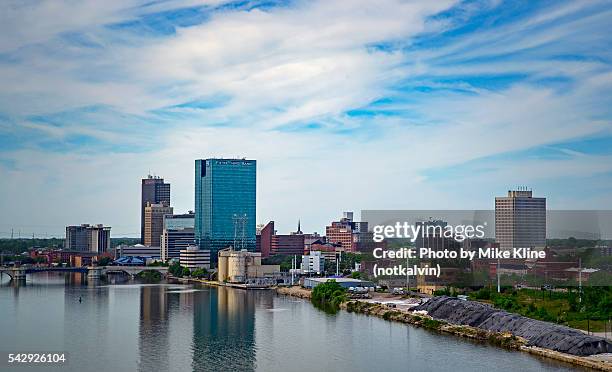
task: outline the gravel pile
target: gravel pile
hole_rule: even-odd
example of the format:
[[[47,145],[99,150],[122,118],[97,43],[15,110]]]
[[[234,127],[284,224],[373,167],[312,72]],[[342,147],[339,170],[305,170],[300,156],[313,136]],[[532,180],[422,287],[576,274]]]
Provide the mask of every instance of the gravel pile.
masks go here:
[[[433,318],[446,321],[453,324],[466,325],[495,332],[509,332],[514,335],[522,337],[528,340],[529,345],[545,348],[578,356],[582,356],[605,353],[612,353],[612,343],[602,338],[584,334],[580,331],[564,326],[532,319],[516,314],[497,309],[482,303],[471,301],[464,301],[453,297],[442,296],[431,299],[425,303],[413,308],[413,310],[425,310]]]

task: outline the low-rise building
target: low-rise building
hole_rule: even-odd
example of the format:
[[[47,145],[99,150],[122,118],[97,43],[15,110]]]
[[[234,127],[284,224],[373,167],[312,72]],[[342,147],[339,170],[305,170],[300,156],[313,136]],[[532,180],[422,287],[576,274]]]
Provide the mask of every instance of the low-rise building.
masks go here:
[[[307,255],[302,255],[302,261],[301,270],[303,274],[316,274],[318,275],[324,272],[325,257],[323,255],[321,251],[312,251]]]
[[[49,265],[58,264],[69,264],[74,267],[88,266],[95,262],[99,261],[103,257],[110,257],[110,253],[101,253],[82,251],[54,250],[42,250],[31,253],[31,258],[44,258]]]
[[[305,277],[303,281],[303,287],[311,289],[317,286],[317,285],[325,283],[331,280],[335,281],[344,288],[359,287],[374,288],[375,284],[369,281],[362,280],[358,279],[348,278],[321,277]]]
[[[160,247],[145,246],[141,244],[137,244],[135,245],[120,245],[115,248],[115,260],[124,257],[144,257],[152,259],[160,259]]]
[[[180,250],[179,261],[180,265],[186,267],[191,270],[200,269],[210,269],[210,250],[201,250],[198,246],[192,245],[185,248],[187,249]]]
[[[566,277],[568,278],[566,279],[571,279],[577,281],[587,281],[589,280],[591,275],[599,271],[599,269],[589,268],[581,268],[573,267],[575,268],[570,268],[565,270],[567,273]]]
[[[320,252],[324,259],[333,263],[335,263],[337,259],[341,259],[341,257],[345,250],[340,244],[326,243],[316,243],[312,244],[310,252]]]
[[[275,255],[300,255],[304,254],[305,242],[305,236],[300,229],[299,222],[297,231],[293,232],[288,235],[284,235],[278,234],[274,228],[274,221],[270,221],[269,223],[259,229],[256,241],[256,251],[261,253],[263,258]]]

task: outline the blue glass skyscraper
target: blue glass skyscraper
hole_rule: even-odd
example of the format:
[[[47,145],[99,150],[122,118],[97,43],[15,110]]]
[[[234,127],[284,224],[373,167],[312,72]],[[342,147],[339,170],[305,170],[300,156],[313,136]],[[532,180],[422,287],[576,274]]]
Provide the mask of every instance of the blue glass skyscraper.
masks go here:
[[[195,239],[200,248],[211,250],[211,258],[216,259],[217,252],[231,245],[236,249],[246,249],[254,252],[256,244],[256,161],[243,159],[200,159],[195,161]]]

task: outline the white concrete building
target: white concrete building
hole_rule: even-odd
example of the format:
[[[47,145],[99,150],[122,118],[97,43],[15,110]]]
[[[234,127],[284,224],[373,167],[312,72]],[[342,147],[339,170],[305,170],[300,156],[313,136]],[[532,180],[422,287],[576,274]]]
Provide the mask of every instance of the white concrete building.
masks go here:
[[[210,250],[201,250],[196,246],[192,245],[187,247],[186,249],[180,251],[179,261],[180,265],[186,267],[192,271],[199,268],[206,269],[210,269]]]
[[[320,274],[324,272],[325,259],[321,251],[311,251],[309,255],[302,255],[302,263],[301,268],[303,274]]]

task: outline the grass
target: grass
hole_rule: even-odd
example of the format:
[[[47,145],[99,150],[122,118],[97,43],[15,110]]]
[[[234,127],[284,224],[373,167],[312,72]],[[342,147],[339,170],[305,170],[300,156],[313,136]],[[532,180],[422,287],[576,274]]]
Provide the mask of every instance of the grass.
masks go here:
[[[485,299],[479,299],[485,302],[492,303],[497,307],[532,318],[552,322],[569,326],[576,329],[588,330],[592,332],[604,332],[607,321],[601,319],[592,319],[596,316],[589,316],[584,312],[576,310],[576,306],[572,307],[569,294],[565,292],[555,292],[530,289],[519,289],[521,290],[508,291],[500,294],[496,293],[490,293],[490,297]]]

